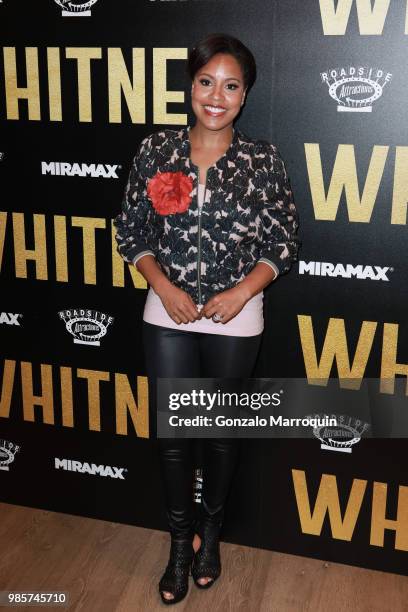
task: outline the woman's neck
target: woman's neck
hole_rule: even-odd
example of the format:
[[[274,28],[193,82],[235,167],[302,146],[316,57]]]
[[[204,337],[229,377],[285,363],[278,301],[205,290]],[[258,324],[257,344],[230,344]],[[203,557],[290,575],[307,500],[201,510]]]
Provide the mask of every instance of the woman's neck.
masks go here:
[[[210,149],[216,150],[227,149],[231,144],[233,136],[233,129],[232,124],[221,130],[210,130],[206,128],[199,123],[196,123],[194,127],[190,129],[190,142],[194,148],[212,150]]]

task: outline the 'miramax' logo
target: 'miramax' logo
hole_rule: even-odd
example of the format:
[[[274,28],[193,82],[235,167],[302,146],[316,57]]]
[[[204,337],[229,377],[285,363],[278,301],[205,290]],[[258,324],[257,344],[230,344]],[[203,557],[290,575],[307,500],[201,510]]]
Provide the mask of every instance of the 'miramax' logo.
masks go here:
[[[337,110],[340,112],[372,112],[372,103],[382,95],[384,86],[392,79],[392,73],[387,73],[380,69],[360,66],[351,66],[346,68],[337,68],[321,73],[322,82],[326,83],[329,88],[329,95],[338,103]]]
[[[356,278],[362,280],[370,279],[371,280],[389,281],[390,280],[387,276],[387,272],[391,272],[395,269],[391,267],[369,266],[357,265],[337,263],[335,264],[327,262],[316,262],[312,261],[308,262],[301,260],[299,262],[299,274],[307,274],[317,276],[323,276],[349,278],[355,277]]]
[[[19,316],[21,318],[23,315],[20,313],[13,313],[1,312],[0,315],[0,324],[3,324],[20,326]]]
[[[97,178],[113,178],[118,179],[117,170],[121,167],[120,165],[98,164],[75,163],[71,164],[66,162],[46,162],[42,161],[41,163],[43,175],[68,176],[72,177],[73,176]]]
[[[55,458],[55,469],[61,469],[68,471],[91,474],[92,475],[97,475],[103,477],[110,477],[114,479],[120,479],[124,480],[125,478],[123,474],[126,469],[113,466],[98,465],[94,463],[81,462],[79,461],[68,459]]]

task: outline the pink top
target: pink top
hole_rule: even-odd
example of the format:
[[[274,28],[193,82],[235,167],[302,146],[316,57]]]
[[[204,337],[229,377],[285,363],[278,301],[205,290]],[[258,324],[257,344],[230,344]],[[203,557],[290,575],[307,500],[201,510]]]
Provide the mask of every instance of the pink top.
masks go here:
[[[196,332],[234,336],[252,336],[261,334],[264,328],[263,307],[263,291],[252,297],[238,314],[225,324],[221,322],[216,323],[211,319],[204,317],[200,320],[192,322],[177,324],[168,314],[159,297],[150,286],[148,293],[144,309],[143,320],[148,323],[165,327],[170,328]],[[200,215],[204,194],[205,186],[200,184],[198,194],[198,205]]]

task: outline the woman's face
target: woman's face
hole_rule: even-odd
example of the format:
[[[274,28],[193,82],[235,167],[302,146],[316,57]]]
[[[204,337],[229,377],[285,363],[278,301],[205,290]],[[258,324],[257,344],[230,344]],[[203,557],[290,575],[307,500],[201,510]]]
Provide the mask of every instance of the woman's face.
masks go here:
[[[213,55],[210,61],[199,70],[195,75],[192,87],[192,107],[198,122],[208,129],[214,131],[222,130],[230,125],[238,114],[245,98],[245,90],[242,70],[238,62],[231,54],[220,54]]]

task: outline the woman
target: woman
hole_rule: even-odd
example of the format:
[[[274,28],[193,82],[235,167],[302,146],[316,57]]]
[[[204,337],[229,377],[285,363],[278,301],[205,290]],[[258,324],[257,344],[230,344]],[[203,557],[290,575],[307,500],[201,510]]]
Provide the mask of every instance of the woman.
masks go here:
[[[250,139],[232,126],[256,77],[255,61],[251,52],[238,40],[228,35],[214,34],[199,42],[189,54],[188,67],[192,82],[191,99],[196,121],[194,127],[159,132],[145,139],[134,158],[120,214],[115,220],[118,251],[126,261],[135,264],[150,286],[143,315],[143,336],[151,406],[156,406],[156,378],[161,377],[251,377],[263,332],[263,289],[279,275],[287,272],[296,258],[299,241],[296,235],[298,218],[284,164],[276,148],[267,142]],[[238,439],[203,439],[203,478],[202,501],[198,521],[194,517],[192,492],[193,480],[193,439],[157,439],[171,540],[170,559],[159,585],[162,602],[172,605],[187,595],[190,566],[195,585],[208,589],[220,575],[219,532],[223,519],[225,502],[238,455]]]

